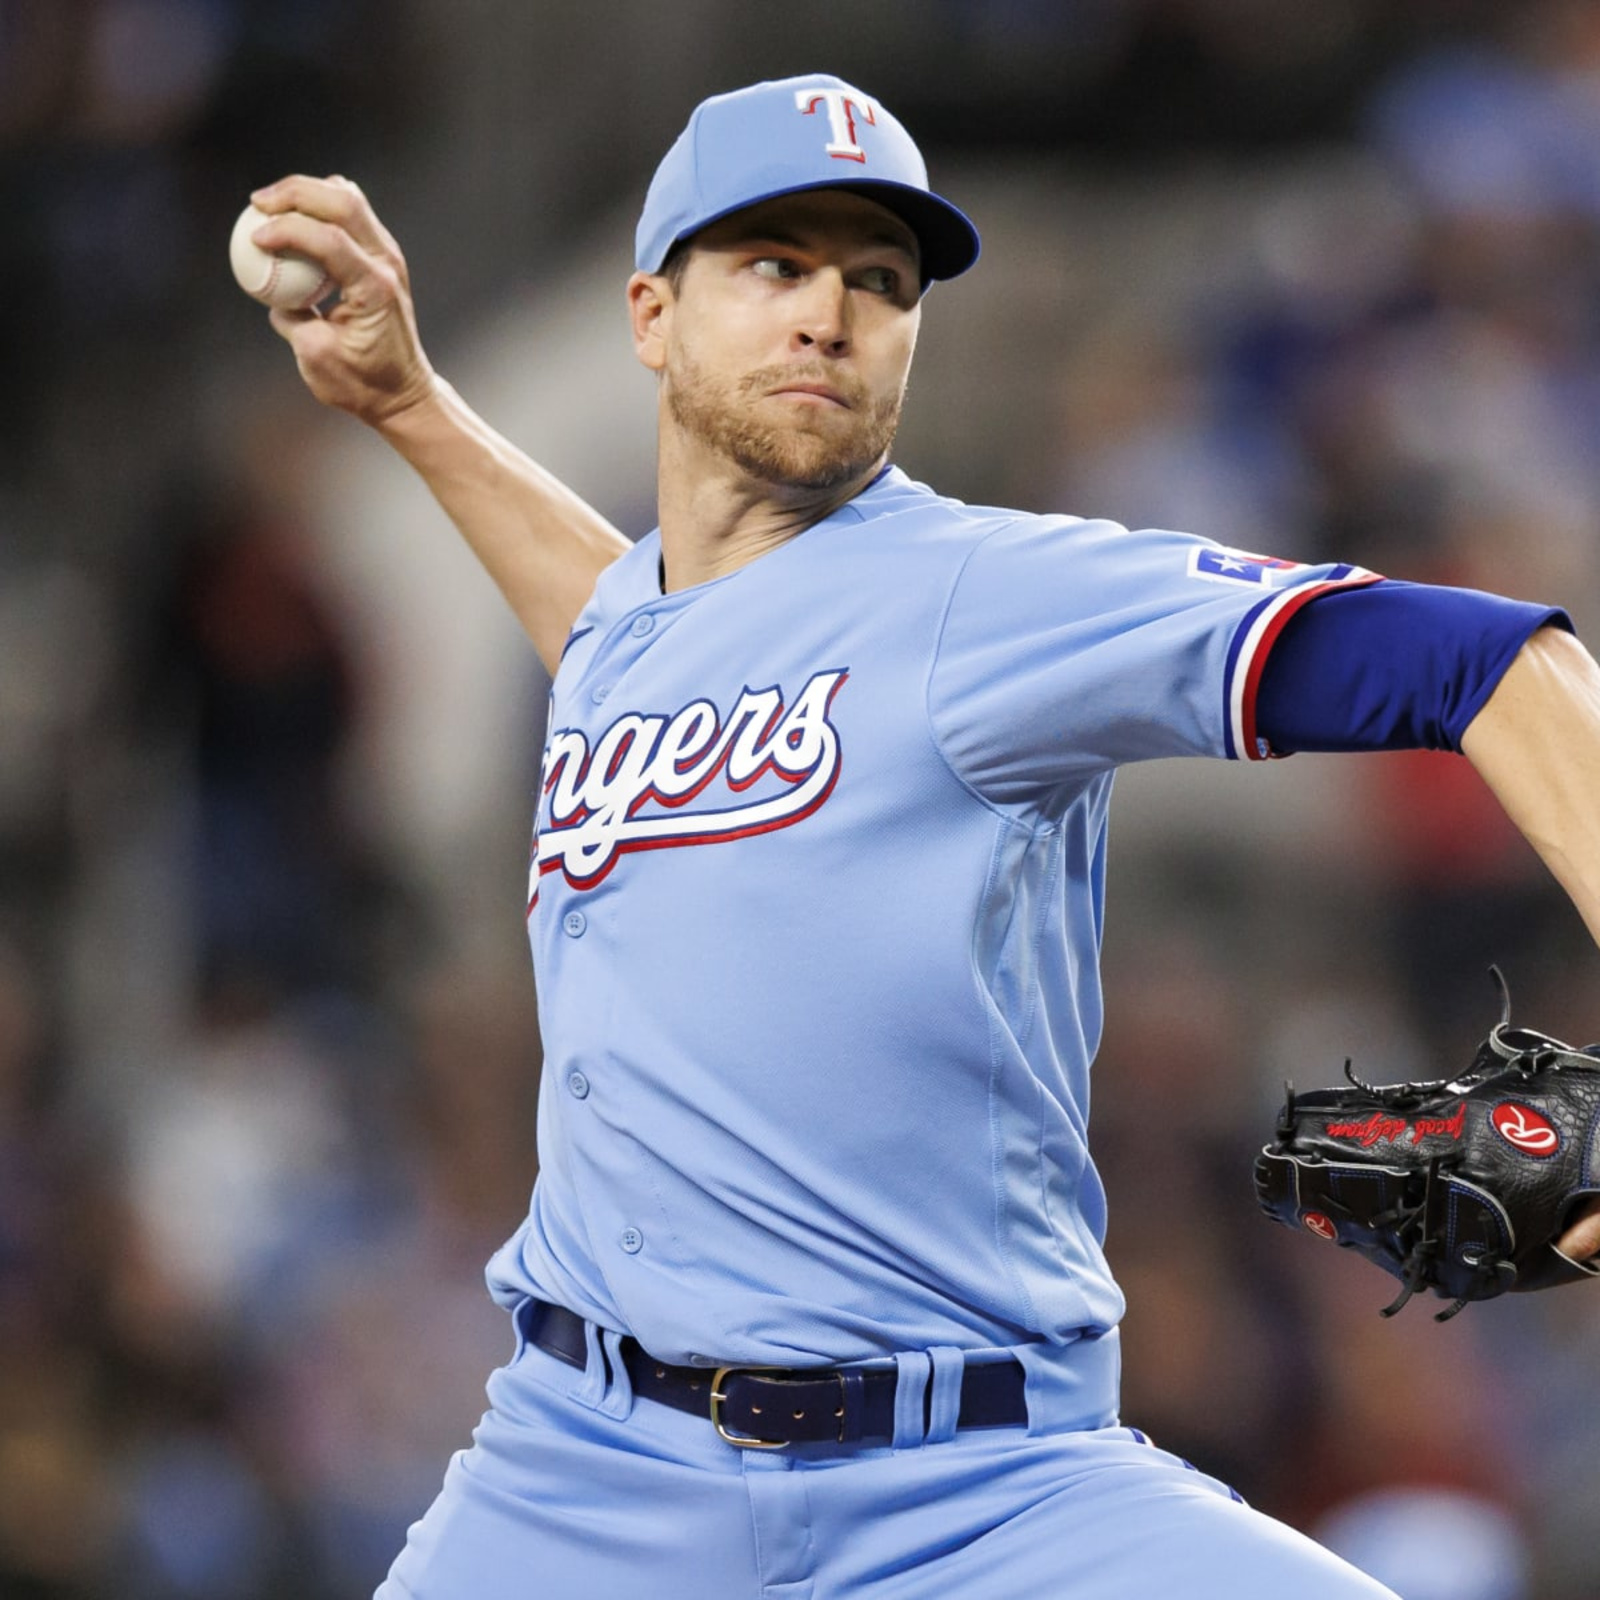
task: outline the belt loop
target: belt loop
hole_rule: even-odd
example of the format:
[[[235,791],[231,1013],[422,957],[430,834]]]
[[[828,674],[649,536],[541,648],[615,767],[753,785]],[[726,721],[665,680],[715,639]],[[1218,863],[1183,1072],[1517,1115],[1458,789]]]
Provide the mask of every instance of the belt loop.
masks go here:
[[[633,1400],[632,1382],[623,1358],[621,1346],[625,1336],[620,1331],[601,1329],[601,1340],[609,1373],[609,1379],[603,1396],[596,1408],[602,1414],[618,1420],[626,1420],[632,1410]]]
[[[842,1415],[839,1436],[840,1442],[853,1442],[859,1440],[863,1433],[865,1397],[865,1375],[858,1369],[842,1369],[839,1374],[842,1392]]]
[[[511,1365],[516,1365],[533,1342],[542,1309],[541,1303],[528,1296],[523,1296],[514,1305],[511,1312],[514,1344]]]
[[[931,1360],[926,1352],[913,1351],[897,1353],[894,1358],[897,1369],[892,1447],[896,1450],[920,1446],[925,1440],[925,1421],[924,1400],[931,1368]]]
[[[929,1351],[932,1373],[928,1409],[927,1443],[939,1443],[953,1438],[957,1429],[965,1367],[963,1352],[955,1347],[934,1347]]]
[[[607,1386],[606,1360],[602,1347],[599,1327],[590,1320],[584,1323],[586,1358],[583,1379],[573,1398],[593,1409],[598,1408],[603,1400]]]

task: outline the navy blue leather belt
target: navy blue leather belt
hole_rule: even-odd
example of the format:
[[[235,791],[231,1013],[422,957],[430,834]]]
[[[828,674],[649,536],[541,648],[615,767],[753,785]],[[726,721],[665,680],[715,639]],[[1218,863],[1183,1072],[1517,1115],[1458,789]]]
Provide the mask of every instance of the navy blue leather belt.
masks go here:
[[[798,1442],[891,1442],[895,1433],[897,1370],[844,1368],[687,1367],[657,1361],[628,1336],[621,1343],[622,1358],[635,1395],[710,1420],[722,1438],[744,1448],[778,1448]],[[1027,1421],[1024,1368],[1015,1360],[967,1364],[963,1371],[958,1427],[975,1428],[1024,1425]],[[535,1301],[526,1309],[528,1339],[542,1351],[581,1371],[589,1360],[584,1320],[565,1308]],[[924,1426],[927,1419],[928,1392],[924,1392]]]

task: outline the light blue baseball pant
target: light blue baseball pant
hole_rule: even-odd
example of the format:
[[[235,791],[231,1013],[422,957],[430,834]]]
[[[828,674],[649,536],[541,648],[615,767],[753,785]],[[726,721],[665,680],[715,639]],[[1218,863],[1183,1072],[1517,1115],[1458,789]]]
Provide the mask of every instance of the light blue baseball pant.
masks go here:
[[[720,1439],[709,1421],[632,1395],[620,1360],[605,1360],[601,1335],[591,1332],[589,1371],[579,1371],[530,1345],[490,1378],[490,1408],[468,1448],[453,1459],[436,1502],[415,1527],[375,1600],[955,1600],[1144,1600],[1177,1595],[1192,1600],[1396,1600],[1391,1592],[1291,1529],[1245,1506],[1230,1489],[1147,1442],[1137,1431],[1113,1425],[1039,1433],[1023,1427],[967,1430],[893,1445],[798,1445],[771,1451],[741,1449]]]

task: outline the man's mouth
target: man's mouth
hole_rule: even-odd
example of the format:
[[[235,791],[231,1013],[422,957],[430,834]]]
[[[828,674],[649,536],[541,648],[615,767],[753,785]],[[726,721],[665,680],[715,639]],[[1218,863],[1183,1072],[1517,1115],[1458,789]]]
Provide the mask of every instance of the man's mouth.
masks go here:
[[[785,384],[769,392],[769,397],[783,396],[814,400],[834,405],[844,409],[851,409],[851,403],[842,392],[825,383],[794,382]]]

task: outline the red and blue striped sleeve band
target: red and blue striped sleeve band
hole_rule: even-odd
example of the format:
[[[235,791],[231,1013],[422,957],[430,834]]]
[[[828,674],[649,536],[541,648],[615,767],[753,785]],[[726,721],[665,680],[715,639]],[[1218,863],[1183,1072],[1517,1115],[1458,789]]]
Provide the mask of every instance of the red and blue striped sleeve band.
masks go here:
[[[1288,622],[1312,600],[1331,591],[1371,585],[1380,581],[1379,576],[1357,566],[1334,566],[1324,579],[1271,593],[1245,614],[1234,635],[1227,659],[1224,678],[1225,696],[1224,747],[1228,758],[1259,760],[1280,753],[1259,735],[1257,725],[1257,705],[1263,670]]]

